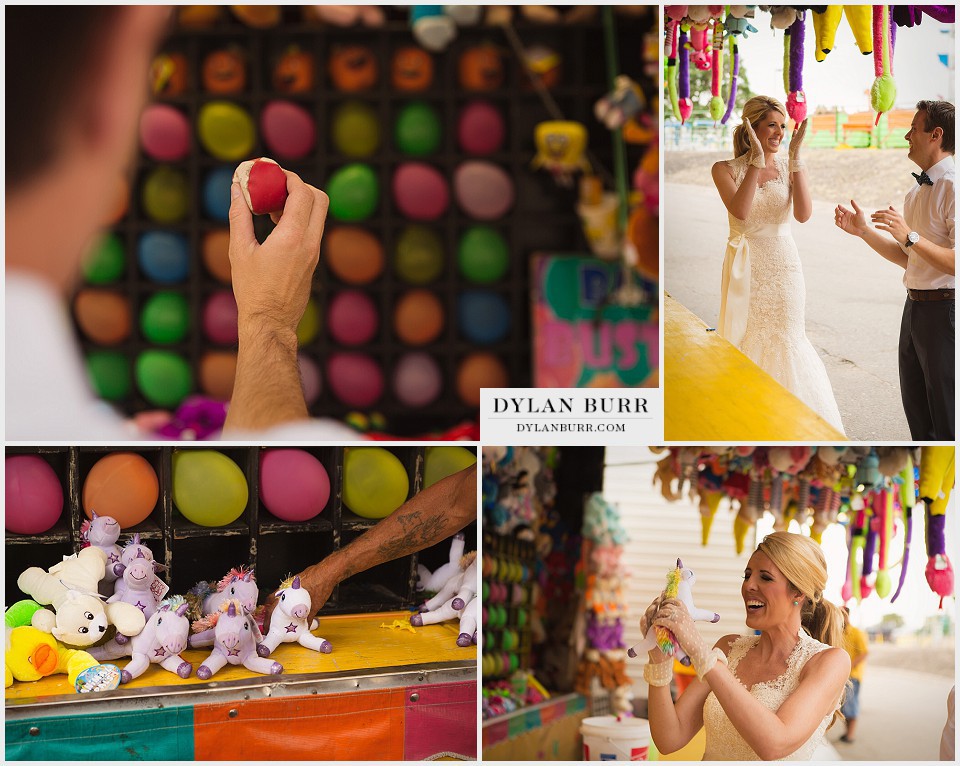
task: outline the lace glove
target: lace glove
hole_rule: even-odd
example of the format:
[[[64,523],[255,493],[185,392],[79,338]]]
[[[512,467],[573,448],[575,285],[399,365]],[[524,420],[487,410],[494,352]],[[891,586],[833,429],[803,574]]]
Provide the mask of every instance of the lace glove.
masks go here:
[[[789,172],[796,172],[803,168],[805,164],[800,158],[799,154],[801,145],[806,133],[808,120],[804,119],[792,135],[789,147]]]
[[[673,678],[673,657],[666,657],[659,661],[650,660],[644,667],[643,672],[644,679],[652,686],[668,686]],[[646,635],[664,604],[681,603],[674,599],[665,599],[662,594],[653,600],[646,610],[640,621],[640,630],[642,636]],[[655,645],[650,651],[655,655],[663,655]]]
[[[750,146],[748,153],[748,164],[761,169],[765,168],[765,157],[761,143],[748,119],[744,117],[742,125],[747,134]]]
[[[704,676],[713,668],[718,660],[726,663],[726,658],[722,651],[716,648],[712,650],[704,641],[696,628],[692,618],[684,605],[679,602],[664,604],[653,623],[671,630],[681,647],[690,658],[699,679],[703,680]]]

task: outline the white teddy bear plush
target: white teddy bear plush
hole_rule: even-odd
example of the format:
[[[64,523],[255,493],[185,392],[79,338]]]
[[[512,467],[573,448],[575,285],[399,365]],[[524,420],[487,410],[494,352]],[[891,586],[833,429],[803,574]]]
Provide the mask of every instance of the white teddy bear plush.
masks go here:
[[[119,634],[135,637],[145,626],[145,616],[135,605],[122,603],[104,604],[98,594],[98,583],[104,577],[107,557],[101,549],[91,546],[53,566],[48,572],[38,567],[31,567],[21,574],[17,582],[21,591],[41,604],[53,606],[55,614],[49,610],[39,610],[33,615],[31,623],[34,627],[51,634],[61,642],[73,647],[91,646],[103,638],[109,625],[115,625]]]

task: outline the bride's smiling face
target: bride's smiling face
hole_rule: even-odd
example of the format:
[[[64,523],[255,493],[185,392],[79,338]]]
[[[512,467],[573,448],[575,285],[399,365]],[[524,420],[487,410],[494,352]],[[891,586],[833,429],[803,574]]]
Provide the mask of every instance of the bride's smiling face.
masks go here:
[[[783,574],[766,554],[758,550],[751,557],[744,571],[744,578],[741,590],[746,609],[746,625],[752,629],[762,630],[777,625],[783,624],[797,608],[793,603],[798,598],[798,594]]]
[[[778,111],[770,109],[763,118],[753,125],[754,130],[763,148],[765,153],[774,153],[778,151],[786,130],[786,117]]]

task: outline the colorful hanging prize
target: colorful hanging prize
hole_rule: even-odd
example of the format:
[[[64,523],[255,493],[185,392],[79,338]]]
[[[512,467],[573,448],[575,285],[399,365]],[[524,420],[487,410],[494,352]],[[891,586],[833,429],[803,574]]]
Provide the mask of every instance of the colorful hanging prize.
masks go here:
[[[805,11],[801,11],[796,21],[785,32],[785,53],[788,58],[784,68],[785,76],[789,78],[785,84],[788,95],[786,105],[788,115],[798,126],[807,116],[807,104],[802,82],[803,58],[803,50],[805,34]]]
[[[890,110],[894,105],[897,91],[893,76],[892,49],[890,33],[889,6],[873,6],[873,19],[874,61],[876,78],[871,86],[871,107],[878,113],[874,125],[878,124],[882,113]]]
[[[681,25],[681,30],[678,49],[679,57],[678,71],[679,79],[679,111],[682,125],[691,115],[693,106],[690,97],[689,64],[689,54],[687,32]]]
[[[667,21],[664,45],[664,55],[666,59],[665,76],[667,82],[668,94],[672,113],[675,119],[681,119],[677,90],[677,58],[678,48],[677,41],[679,21]]]
[[[720,19],[714,19],[712,45],[713,48],[712,59],[711,99],[709,103],[709,111],[712,118],[716,123],[723,116],[725,105],[720,95],[723,70],[723,25]]]

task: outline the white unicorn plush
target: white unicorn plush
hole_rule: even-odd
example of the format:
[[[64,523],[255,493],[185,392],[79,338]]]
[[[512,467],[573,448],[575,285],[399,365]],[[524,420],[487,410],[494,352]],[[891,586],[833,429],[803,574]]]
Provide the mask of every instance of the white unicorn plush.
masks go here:
[[[299,575],[295,576],[287,587],[284,583],[275,593],[278,603],[272,617],[270,630],[257,647],[259,655],[265,658],[276,649],[279,644],[296,642],[305,647],[322,653],[329,653],[333,650],[330,642],[320,637],[315,636],[309,631],[318,627],[318,622],[311,619],[311,600],[309,592],[301,586]]]
[[[682,560],[678,558],[676,568],[667,573],[667,586],[663,592],[663,598],[676,598],[684,604],[692,618],[696,621],[718,622],[720,618],[719,614],[695,606],[692,595],[692,587],[695,582],[694,572],[683,567]],[[628,650],[627,654],[632,658],[657,646],[668,656],[675,656],[684,665],[690,665],[690,659],[680,647],[671,631],[663,627],[650,625],[642,641]]]

